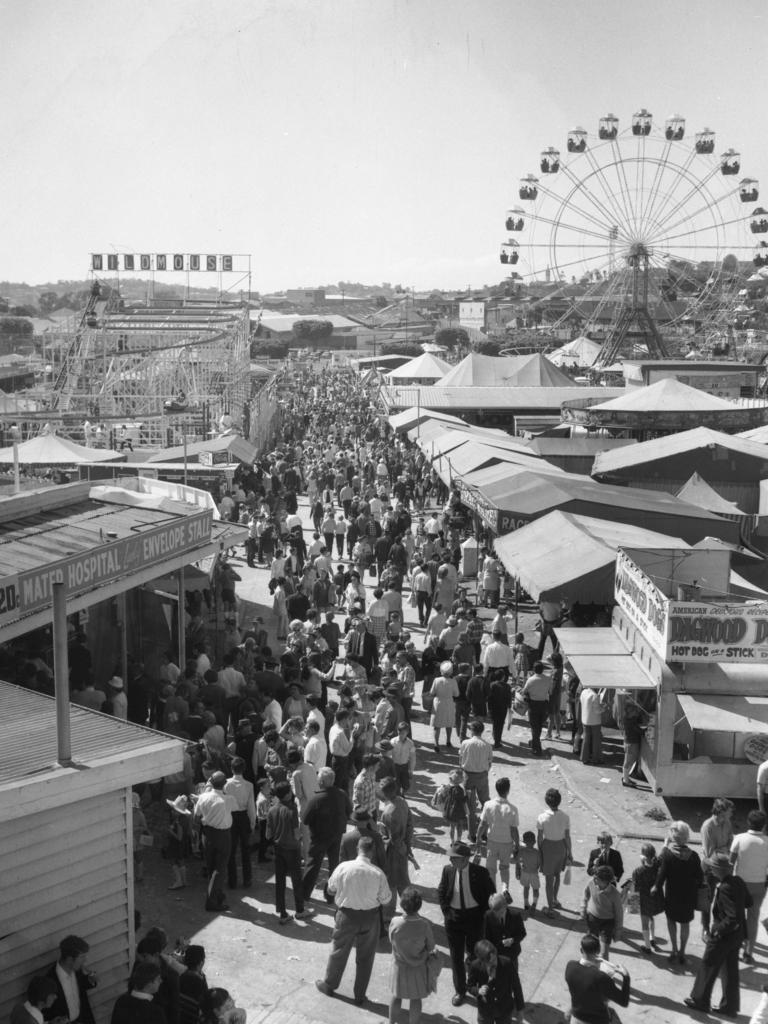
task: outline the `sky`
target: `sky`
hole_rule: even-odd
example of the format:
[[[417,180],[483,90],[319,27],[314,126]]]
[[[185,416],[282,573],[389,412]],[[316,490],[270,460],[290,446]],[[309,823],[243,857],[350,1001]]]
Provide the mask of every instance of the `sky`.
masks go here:
[[[498,283],[506,274],[498,259],[506,209],[517,203],[518,177],[536,169],[540,150],[554,144],[564,149],[567,130],[578,123],[594,133],[598,118],[611,110],[625,123],[642,106],[660,120],[676,112],[686,116],[689,132],[707,125],[717,132],[718,150],[732,146],[742,153],[742,172],[761,180],[768,199],[768,105],[762,100],[762,59],[768,43],[768,7],[743,0],[647,0],[642,5],[610,0],[173,0],[0,0],[0,279],[36,283],[86,277],[92,252],[250,253],[253,291],[351,281],[399,284],[406,288],[453,288]]]

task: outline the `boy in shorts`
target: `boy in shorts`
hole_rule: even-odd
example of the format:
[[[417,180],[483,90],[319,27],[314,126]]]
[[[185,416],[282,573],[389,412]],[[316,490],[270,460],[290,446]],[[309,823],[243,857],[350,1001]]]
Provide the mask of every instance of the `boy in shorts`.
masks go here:
[[[536,846],[536,835],[531,831],[526,831],[522,837],[523,845],[519,850],[515,862],[515,872],[516,878],[523,887],[524,909],[534,914],[537,908],[540,886],[539,872],[541,864],[540,853]],[[529,903],[529,897],[532,893],[532,899]]]

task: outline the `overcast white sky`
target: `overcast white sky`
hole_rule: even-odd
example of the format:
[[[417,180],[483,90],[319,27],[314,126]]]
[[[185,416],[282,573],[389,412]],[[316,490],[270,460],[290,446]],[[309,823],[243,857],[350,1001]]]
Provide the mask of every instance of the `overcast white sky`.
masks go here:
[[[661,119],[676,111],[686,116],[691,130],[707,124],[718,132],[718,146],[741,149],[742,171],[759,178],[768,196],[768,108],[763,97],[768,8],[753,0],[646,0],[642,5],[614,0],[186,0],[0,0],[0,278],[36,282],[86,276],[90,252],[251,252],[254,290],[352,280],[450,288],[496,282],[504,276],[497,256],[505,209],[516,201],[517,177],[535,168],[539,151],[552,143],[564,146],[566,130],[577,122],[594,131],[598,117],[612,109],[625,120],[643,105]]]

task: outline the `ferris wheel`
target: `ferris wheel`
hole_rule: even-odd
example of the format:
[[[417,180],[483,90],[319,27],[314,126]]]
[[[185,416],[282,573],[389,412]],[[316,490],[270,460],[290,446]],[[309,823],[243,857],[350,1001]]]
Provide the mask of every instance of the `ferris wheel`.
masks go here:
[[[716,146],[716,132],[706,128],[689,135],[684,118],[675,114],[656,127],[651,113],[643,109],[634,114],[624,130],[613,113],[599,119],[595,135],[580,126],[568,131],[563,152],[554,145],[540,151],[538,171],[519,178],[518,203],[506,212],[507,240],[502,244],[500,258],[520,279],[551,282],[550,299],[558,293],[569,300],[563,318],[577,312],[587,328],[603,326],[608,334],[597,364],[612,364],[630,338],[643,338],[651,356],[666,358],[669,350],[657,323],[668,337],[691,325],[722,316],[723,305],[736,299],[736,264],[726,256],[768,267],[768,243],[754,236],[768,235],[768,211],[756,206],[760,186],[754,177],[742,177],[740,152]]]

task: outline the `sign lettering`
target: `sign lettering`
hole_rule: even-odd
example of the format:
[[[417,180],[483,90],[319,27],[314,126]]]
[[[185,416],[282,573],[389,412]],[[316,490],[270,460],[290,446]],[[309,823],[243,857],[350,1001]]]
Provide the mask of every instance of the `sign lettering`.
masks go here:
[[[67,597],[71,597],[130,574],[162,560],[192,550],[210,540],[213,517],[212,510],[205,509],[176,522],[164,524],[135,536],[108,541],[102,546],[42,567],[0,580],[0,625],[30,613],[48,608],[52,602],[54,583],[64,583]]]

